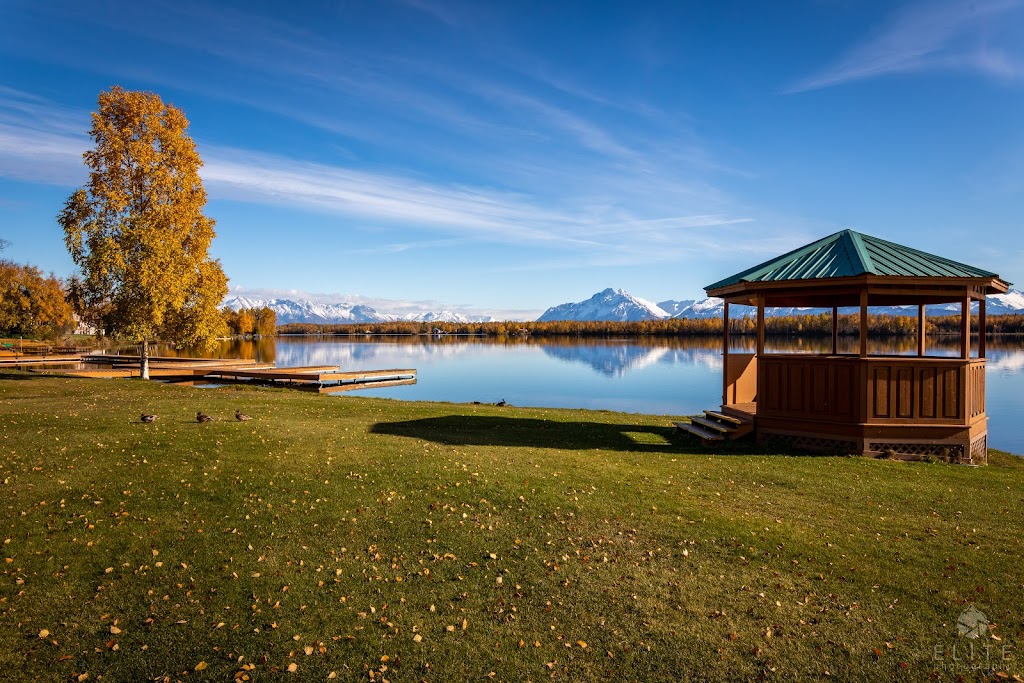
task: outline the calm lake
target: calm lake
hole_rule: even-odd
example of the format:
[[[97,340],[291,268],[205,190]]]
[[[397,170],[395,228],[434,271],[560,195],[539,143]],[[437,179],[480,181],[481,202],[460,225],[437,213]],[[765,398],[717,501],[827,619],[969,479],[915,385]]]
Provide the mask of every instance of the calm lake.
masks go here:
[[[212,357],[251,358],[281,366],[340,365],[344,371],[413,367],[419,372],[417,385],[360,390],[358,394],[406,400],[495,403],[503,399],[512,405],[596,409],[676,416],[694,415],[720,404],[722,360],[720,342],[717,338],[629,339],[604,339],[552,338],[513,340],[471,337],[325,337],[285,336],[274,339],[225,341]],[[989,442],[992,447],[1024,455],[1024,427],[1019,423],[1024,411],[1024,339],[989,340],[987,351],[987,410],[989,417]],[[827,339],[768,339],[769,352],[826,351]],[[917,350],[913,339],[871,340],[871,353],[913,355]],[[959,355],[955,339],[929,338],[929,355]],[[752,351],[753,339],[739,338],[735,343],[735,351]],[[857,339],[842,339],[841,352],[856,352]]]

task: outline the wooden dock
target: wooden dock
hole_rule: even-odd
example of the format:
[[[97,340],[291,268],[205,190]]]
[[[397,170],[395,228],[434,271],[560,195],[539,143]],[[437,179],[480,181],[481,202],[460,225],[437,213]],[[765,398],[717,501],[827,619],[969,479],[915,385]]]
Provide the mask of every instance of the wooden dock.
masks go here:
[[[60,355],[50,357],[40,356],[0,357],[0,368],[5,367],[27,367],[43,365],[77,364],[82,362],[82,355]]]
[[[204,359],[173,357],[150,357],[150,376],[181,382],[207,381],[212,382],[255,382],[329,393],[365,388],[416,384],[418,372],[414,369],[389,369],[365,371],[344,371],[338,366],[325,365],[282,368],[245,359]],[[100,378],[127,378],[139,376],[139,356],[125,355],[97,355],[82,356],[81,362],[111,367],[68,371],[64,373],[76,376]]]

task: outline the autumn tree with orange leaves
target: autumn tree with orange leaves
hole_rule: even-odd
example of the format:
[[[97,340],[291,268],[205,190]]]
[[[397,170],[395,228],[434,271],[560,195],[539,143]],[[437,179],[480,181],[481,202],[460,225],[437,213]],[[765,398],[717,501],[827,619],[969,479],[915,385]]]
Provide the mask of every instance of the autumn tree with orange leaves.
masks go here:
[[[188,122],[183,112],[153,93],[129,91],[116,87],[99,95],[99,110],[93,113],[90,135],[95,145],[82,156],[89,171],[89,182],[70,196],[58,218],[64,230],[66,246],[82,273],[70,280],[70,297],[80,316],[109,334],[141,344],[141,376],[149,379],[149,342],[159,340],[189,347],[209,347],[226,330],[218,306],[227,291],[227,280],[219,262],[207,255],[214,233],[214,221],[203,214],[207,198],[198,172],[203,163],[187,130]]]
[[[26,335],[34,337],[51,338],[67,333],[74,327],[72,310],[65,297],[65,292],[62,282],[54,275],[45,276],[41,270],[33,266],[23,265],[0,259],[0,336]]]

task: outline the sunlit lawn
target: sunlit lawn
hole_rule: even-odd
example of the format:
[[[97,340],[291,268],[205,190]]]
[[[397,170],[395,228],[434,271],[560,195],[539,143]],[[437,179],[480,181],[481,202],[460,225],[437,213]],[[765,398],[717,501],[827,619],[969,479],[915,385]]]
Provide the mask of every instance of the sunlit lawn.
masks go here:
[[[599,412],[404,402],[249,388],[194,389],[128,380],[73,380],[0,373],[0,536],[5,560],[0,593],[0,680],[391,680],[805,680],[976,679],[985,671],[1024,674],[1024,462],[994,452],[988,468],[829,457],[791,457],[752,449],[714,452],[672,432],[668,418]],[[976,641],[957,636],[957,618],[972,602],[988,617],[990,630]],[[208,425],[194,422],[197,409],[219,418]],[[153,425],[138,422],[142,411],[160,415]],[[236,408],[254,416],[251,422],[234,422]]]

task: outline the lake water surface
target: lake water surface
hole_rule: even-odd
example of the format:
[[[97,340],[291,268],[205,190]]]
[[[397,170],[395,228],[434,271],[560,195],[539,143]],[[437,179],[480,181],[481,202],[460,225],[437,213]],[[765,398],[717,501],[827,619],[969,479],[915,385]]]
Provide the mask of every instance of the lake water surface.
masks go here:
[[[718,338],[620,339],[537,338],[516,340],[470,337],[352,337],[287,336],[256,341],[227,340],[213,356],[252,358],[286,367],[338,364],[344,370],[415,368],[419,374],[416,385],[360,390],[359,394],[406,400],[494,403],[504,399],[511,405],[596,409],[676,416],[696,415],[721,403],[722,344]],[[1024,455],[1024,340],[989,340],[987,352],[987,408],[990,446]],[[768,341],[769,352],[824,352],[830,340],[794,338]],[[911,355],[917,352],[914,339],[871,340],[871,353]],[[929,339],[929,355],[959,355],[956,341]],[[735,351],[752,351],[753,339],[738,338]],[[855,352],[856,338],[843,340],[842,352]]]

